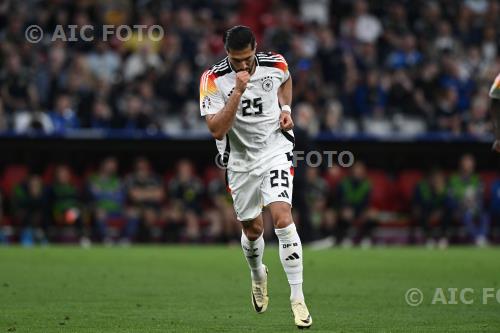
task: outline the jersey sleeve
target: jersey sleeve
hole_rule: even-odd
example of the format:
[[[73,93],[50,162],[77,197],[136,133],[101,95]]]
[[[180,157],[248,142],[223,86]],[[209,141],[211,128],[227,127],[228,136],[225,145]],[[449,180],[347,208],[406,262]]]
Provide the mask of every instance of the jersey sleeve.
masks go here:
[[[290,76],[289,70],[288,69],[288,65],[284,57],[280,54],[275,54],[273,55],[276,59],[275,67],[281,70],[282,76],[282,83],[288,80]]]
[[[208,70],[203,73],[200,80],[200,104],[201,116],[205,116],[208,114],[215,114],[223,108],[225,104],[221,91],[218,88],[215,81],[215,75],[212,71]]]
[[[492,98],[496,99],[500,99],[500,73],[496,78],[490,90],[489,95]]]

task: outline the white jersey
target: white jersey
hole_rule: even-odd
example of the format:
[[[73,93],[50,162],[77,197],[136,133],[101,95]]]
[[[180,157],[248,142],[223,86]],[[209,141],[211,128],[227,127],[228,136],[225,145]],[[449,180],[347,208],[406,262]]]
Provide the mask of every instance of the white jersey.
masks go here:
[[[256,56],[256,68],[241,98],[233,125],[223,140],[216,140],[217,148],[227,164],[228,169],[237,172],[248,172],[266,163],[274,156],[291,152],[294,145],[293,131],[284,132],[280,129],[279,120],[281,110],[279,105],[277,92],[279,88],[290,76],[285,59],[280,54],[258,52]],[[232,68],[227,57],[203,73],[200,84],[200,103],[201,115],[215,114],[221,110],[227,102],[236,83],[236,73]]]

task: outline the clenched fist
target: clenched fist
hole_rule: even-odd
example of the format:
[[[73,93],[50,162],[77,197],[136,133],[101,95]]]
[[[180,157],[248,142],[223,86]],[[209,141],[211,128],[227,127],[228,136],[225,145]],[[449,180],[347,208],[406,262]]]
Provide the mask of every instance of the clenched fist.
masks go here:
[[[240,71],[236,73],[236,82],[235,89],[241,93],[242,93],[246,90],[248,82],[250,78],[250,76],[249,72],[245,70],[246,71]]]
[[[280,128],[283,130],[287,131],[293,128],[294,126],[294,124],[290,113],[288,112],[281,112],[280,117]]]

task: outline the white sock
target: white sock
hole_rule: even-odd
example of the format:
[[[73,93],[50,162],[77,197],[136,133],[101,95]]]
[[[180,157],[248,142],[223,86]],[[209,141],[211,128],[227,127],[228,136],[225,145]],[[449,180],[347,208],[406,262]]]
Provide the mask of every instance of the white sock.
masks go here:
[[[291,292],[290,299],[291,301],[295,301],[304,300],[304,297],[302,289],[302,283],[298,283],[300,284],[290,284]]]
[[[295,224],[292,224],[284,228],[274,230],[279,240],[279,253],[282,265],[287,276],[287,278],[291,288],[291,294],[290,299],[293,301],[304,300],[304,296],[302,290],[303,276],[302,253],[302,247],[299,235],[296,230]]]
[[[263,238],[263,234],[257,239],[254,241],[250,241],[242,231],[241,242],[242,248],[250,269],[251,271],[251,276],[254,281],[259,281],[265,278],[265,270],[262,262],[263,252],[264,254],[265,243]]]

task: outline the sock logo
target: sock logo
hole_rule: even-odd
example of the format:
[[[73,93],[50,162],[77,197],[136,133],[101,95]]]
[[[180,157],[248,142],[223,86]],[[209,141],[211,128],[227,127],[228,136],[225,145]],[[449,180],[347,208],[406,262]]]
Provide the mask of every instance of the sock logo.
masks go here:
[[[293,253],[285,259],[286,261],[291,260],[295,260],[300,258],[300,256],[295,252]]]
[[[286,249],[287,248],[293,246],[298,246],[298,243],[294,243],[290,244],[282,244],[282,248]]]
[[[256,254],[255,253],[258,249],[259,248],[248,249],[250,248],[246,248],[244,249],[248,251],[246,252],[251,252],[255,254],[246,256],[247,258],[251,258],[251,259],[259,257],[259,256],[260,255]]]
[[[289,198],[289,196],[286,190],[285,190],[279,194],[278,197],[287,198]]]

